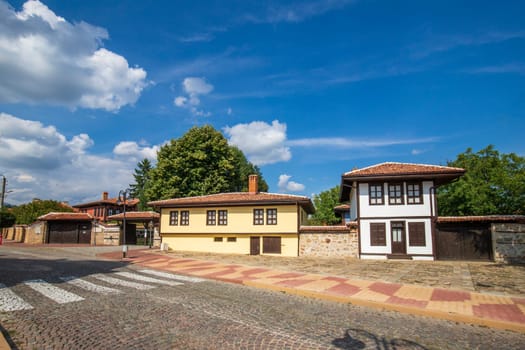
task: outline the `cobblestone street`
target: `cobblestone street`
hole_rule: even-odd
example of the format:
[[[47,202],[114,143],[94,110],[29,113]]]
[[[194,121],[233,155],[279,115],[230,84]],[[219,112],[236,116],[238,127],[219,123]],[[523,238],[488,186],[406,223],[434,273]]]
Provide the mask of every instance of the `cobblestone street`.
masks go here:
[[[476,349],[520,349],[525,341],[523,334],[392,312],[376,310],[347,304],[324,301],[209,280],[181,280],[176,284],[168,285],[151,280],[150,276],[168,282],[170,275],[146,275],[142,267],[126,265],[122,262],[97,260],[91,256],[65,255],[63,250],[21,249],[13,254],[1,249],[0,279],[9,290],[31,305],[32,309],[0,312],[0,322],[7,339],[14,348],[23,349],[209,349]],[[57,303],[29,288],[24,282],[28,278],[33,281],[40,278],[50,282],[55,287],[83,298],[73,302]],[[77,275],[82,282],[66,283],[60,277],[66,275]],[[118,293],[112,294],[108,289],[117,289]],[[149,286],[138,289],[138,285]],[[103,275],[103,279],[94,278]]]

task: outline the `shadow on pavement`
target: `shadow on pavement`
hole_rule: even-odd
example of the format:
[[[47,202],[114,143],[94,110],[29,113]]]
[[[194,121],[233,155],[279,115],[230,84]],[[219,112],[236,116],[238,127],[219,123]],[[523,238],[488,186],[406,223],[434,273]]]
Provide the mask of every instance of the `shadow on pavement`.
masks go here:
[[[388,340],[384,337],[379,336],[362,329],[348,329],[343,338],[338,338],[332,341],[332,344],[336,347],[343,349],[354,350],[364,349],[397,350],[405,349],[408,350],[425,350],[427,348],[413,341],[402,339],[396,339]]]

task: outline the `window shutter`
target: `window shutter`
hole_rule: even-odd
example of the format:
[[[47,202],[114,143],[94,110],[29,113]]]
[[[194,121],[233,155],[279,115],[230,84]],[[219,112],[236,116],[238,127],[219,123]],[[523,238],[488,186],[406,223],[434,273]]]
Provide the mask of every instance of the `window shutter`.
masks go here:
[[[370,241],[372,246],[386,246],[386,224],[384,223],[370,223]]]
[[[425,223],[423,222],[409,222],[408,224],[409,236],[409,245],[412,246],[426,246],[425,233]]]

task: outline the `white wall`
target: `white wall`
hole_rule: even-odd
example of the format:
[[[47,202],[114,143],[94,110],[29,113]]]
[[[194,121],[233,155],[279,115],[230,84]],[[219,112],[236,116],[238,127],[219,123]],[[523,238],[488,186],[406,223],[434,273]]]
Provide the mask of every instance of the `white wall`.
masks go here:
[[[423,204],[407,204],[406,195],[406,184],[404,184],[404,205],[390,205],[388,202],[388,182],[383,183],[384,199],[384,205],[369,205],[369,196],[368,183],[359,183],[359,202],[360,218],[373,217],[400,217],[423,216],[431,216],[431,204],[430,189],[433,185],[433,181],[425,181],[422,183],[423,191]]]

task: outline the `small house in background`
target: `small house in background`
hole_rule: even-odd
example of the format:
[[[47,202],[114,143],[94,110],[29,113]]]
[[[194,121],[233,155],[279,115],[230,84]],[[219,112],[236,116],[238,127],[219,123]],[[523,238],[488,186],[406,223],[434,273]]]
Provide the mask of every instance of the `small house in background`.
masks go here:
[[[210,195],[154,201],[147,204],[160,210],[160,232],[162,239],[162,243],[167,245],[169,249],[180,251],[191,251],[258,255],[263,254],[273,254],[285,256],[299,256],[299,229],[302,224],[306,223],[308,214],[314,213],[314,205],[308,197],[282,194],[264,193],[258,191],[258,175],[250,175],[248,192],[223,193]]]
[[[342,204],[335,207],[334,208],[334,212],[335,216],[341,218],[341,225],[347,225],[352,221],[350,217],[350,205],[348,204]]]
[[[86,203],[77,204],[72,206],[75,210],[82,213],[86,213],[90,215],[97,220],[102,222],[106,222],[109,216],[115,215],[121,213],[123,210],[123,204],[117,204],[117,198],[108,198],[108,192],[103,192],[100,200]],[[138,199],[130,199],[126,201],[126,211],[136,211],[139,201]]]
[[[360,169],[355,169],[342,175],[340,202],[350,201],[350,220],[357,220],[359,236],[359,257],[363,259],[383,259],[392,258],[434,260],[436,256],[435,245],[437,213],[436,188],[458,178],[464,174],[465,169],[442,166],[388,162]]]

